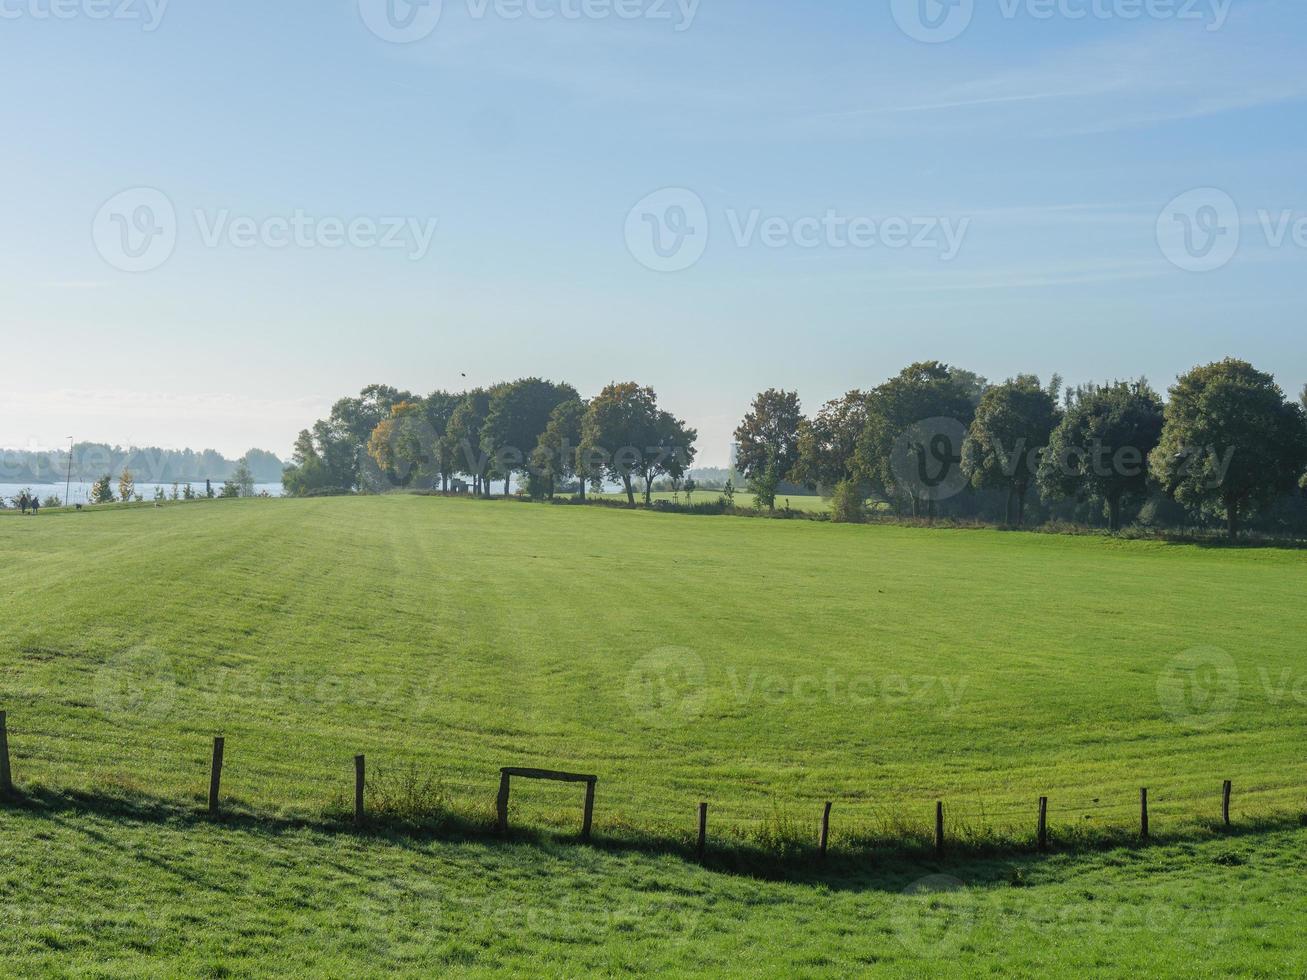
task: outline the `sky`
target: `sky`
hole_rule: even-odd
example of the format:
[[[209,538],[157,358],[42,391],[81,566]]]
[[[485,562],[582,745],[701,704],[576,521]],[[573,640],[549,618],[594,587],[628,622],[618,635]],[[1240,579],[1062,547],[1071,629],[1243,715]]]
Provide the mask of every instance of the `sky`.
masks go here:
[[[0,48],[8,90],[0,105],[0,358],[0,447],[51,448],[76,439],[241,453],[254,445],[288,457],[293,438],[341,397],[378,382],[423,393],[533,375],[570,382],[587,396],[614,379],[653,385],[663,405],[698,428],[701,465],[726,463],[733,429],[758,390],[797,389],[809,414],[850,388],[870,388],[914,360],[937,358],[1000,380],[1018,373],[1061,374],[1068,383],[1145,376],[1162,389],[1191,366],[1234,354],[1272,373],[1293,397],[1307,380],[1303,309],[1307,300],[1307,5],[1298,0],[853,0],[806,4],[735,0],[232,0],[0,0]]]

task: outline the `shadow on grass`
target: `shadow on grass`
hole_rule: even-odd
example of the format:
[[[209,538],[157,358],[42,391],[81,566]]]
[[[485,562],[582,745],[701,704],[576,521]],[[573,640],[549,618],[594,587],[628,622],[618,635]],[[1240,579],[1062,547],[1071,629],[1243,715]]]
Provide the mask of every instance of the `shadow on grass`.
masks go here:
[[[503,835],[495,831],[492,817],[449,813],[420,825],[401,821],[373,819],[356,828],[349,815],[327,811],[320,817],[288,817],[259,813],[237,801],[225,801],[220,813],[143,793],[65,790],[38,787],[13,793],[0,804],[0,811],[16,811],[85,833],[104,843],[113,844],[95,829],[71,823],[68,818],[86,814],[121,823],[184,829],[206,827],[269,837],[298,832],[360,837],[412,849],[433,842],[534,847],[558,860],[589,851],[621,856],[635,854],[677,858],[701,866],[708,872],[820,887],[836,891],[898,891],[928,875],[946,875],[977,885],[1021,885],[1042,866],[1093,853],[1123,850],[1142,853],[1152,848],[1245,839],[1294,830],[1307,825],[1307,815],[1286,813],[1247,819],[1228,829],[1216,822],[1190,825],[1179,831],[1154,833],[1147,842],[1124,830],[1051,834],[1048,850],[1038,851],[1032,838],[994,833],[951,842],[937,855],[928,837],[864,837],[842,841],[823,857],[816,846],[789,841],[771,849],[744,840],[710,840],[702,863],[690,837],[620,830],[598,833],[586,844],[573,834],[543,829],[515,829]]]

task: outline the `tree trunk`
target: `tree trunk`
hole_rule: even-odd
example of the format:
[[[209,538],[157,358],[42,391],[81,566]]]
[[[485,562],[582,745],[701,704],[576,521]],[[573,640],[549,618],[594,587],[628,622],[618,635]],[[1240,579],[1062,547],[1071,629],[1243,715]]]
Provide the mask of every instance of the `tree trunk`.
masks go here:
[[[653,480],[652,476],[645,476],[644,502],[647,507],[651,504],[651,489]]]
[[[586,480],[583,476],[579,476],[579,492],[581,501],[585,503],[586,495]]]
[[[510,496],[510,489],[511,473],[505,476],[505,485],[504,496],[506,497]]]
[[[1235,542],[1238,538],[1239,529],[1238,520],[1238,503],[1236,499],[1228,496],[1226,500],[1228,539]]]
[[[548,474],[547,495],[547,499],[551,501],[554,499],[555,491],[555,482],[553,473],[552,472]]]
[[[1008,527],[1012,525],[1013,502],[1014,492],[1013,488],[1009,487],[1007,491],[1005,506],[1005,523]]]
[[[1109,519],[1110,529],[1113,533],[1120,531],[1121,521],[1121,493],[1116,493],[1109,497]]]
[[[1017,493],[1017,518],[1016,527],[1022,527],[1024,522],[1025,491]]]
[[[629,474],[623,474],[623,482],[629,505],[634,506],[635,500],[633,488]]]

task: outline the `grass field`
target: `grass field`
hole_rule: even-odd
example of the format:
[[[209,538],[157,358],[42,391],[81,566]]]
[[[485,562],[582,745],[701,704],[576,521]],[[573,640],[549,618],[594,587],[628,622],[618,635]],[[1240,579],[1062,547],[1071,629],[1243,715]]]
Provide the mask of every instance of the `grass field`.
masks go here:
[[[848,526],[400,496],[302,501],[227,501],[0,519],[4,564],[0,668],[21,805],[0,811],[1,971],[217,972],[225,954],[251,957],[237,972],[495,970],[683,969],[820,972],[883,965],[893,972],[1084,971],[1302,972],[1303,954],[1291,937],[1305,904],[1303,811],[1307,552],[1231,549],[1014,533]],[[381,773],[434,773],[449,804],[470,827],[488,821],[501,765],[531,765],[599,773],[595,848],[547,835],[515,842],[345,833],[332,827],[361,751]],[[831,864],[820,875],[804,857],[758,878],[697,867],[659,842],[690,840],[698,800],[709,800],[715,846],[795,852],[813,838],[822,801],[834,800]],[[568,833],[579,823],[580,793],[573,787],[514,785],[513,822]],[[212,735],[226,735],[226,824],[200,819]],[[930,830],[935,799],[943,799],[957,854],[938,863],[912,849]],[[1049,795],[1054,857],[1024,855],[1038,795]],[[1137,788],[1149,786],[1156,846],[1115,849],[1137,826]],[[1211,829],[1223,779],[1234,779],[1237,834],[1229,839]],[[967,886],[941,895],[900,893],[936,873]],[[883,847],[902,838],[906,857]]]

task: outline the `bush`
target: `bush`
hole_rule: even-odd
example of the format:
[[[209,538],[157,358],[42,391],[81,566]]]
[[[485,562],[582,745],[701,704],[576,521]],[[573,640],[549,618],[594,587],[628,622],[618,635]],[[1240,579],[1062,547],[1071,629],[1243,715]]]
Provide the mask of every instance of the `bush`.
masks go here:
[[[863,523],[866,518],[865,498],[859,480],[845,479],[835,486],[832,497],[832,521],[839,523]]]

